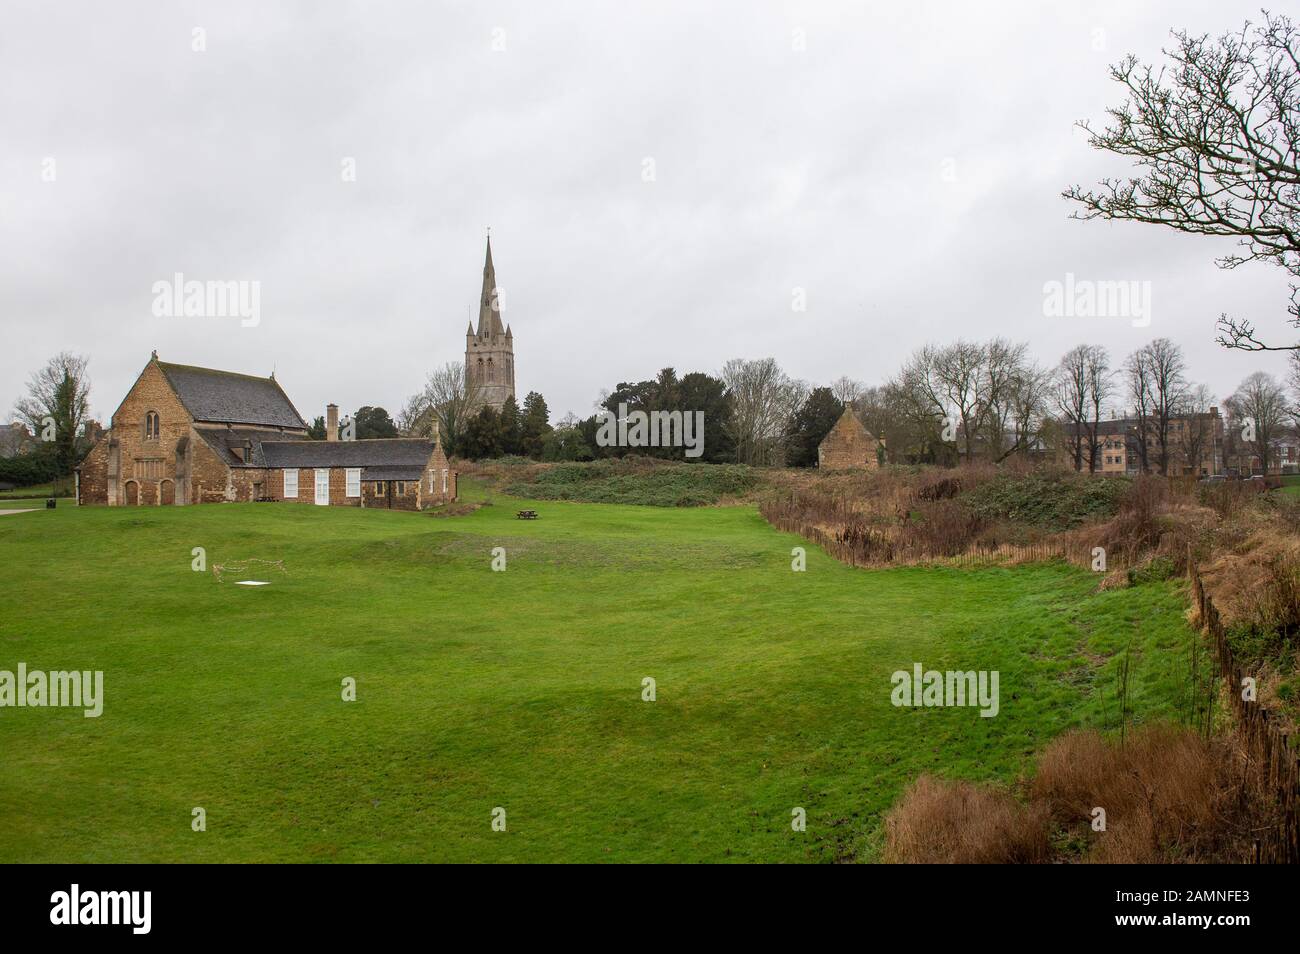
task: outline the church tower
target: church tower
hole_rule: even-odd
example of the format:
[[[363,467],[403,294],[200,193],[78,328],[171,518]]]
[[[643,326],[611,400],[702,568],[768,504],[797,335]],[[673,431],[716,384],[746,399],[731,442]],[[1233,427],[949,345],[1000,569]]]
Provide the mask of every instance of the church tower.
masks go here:
[[[503,327],[489,235],[484,269],[477,332],[472,323],[467,330],[465,372],[469,383],[478,387],[483,406],[490,406],[499,411],[508,397],[515,397],[515,381],[512,331],[509,326]]]

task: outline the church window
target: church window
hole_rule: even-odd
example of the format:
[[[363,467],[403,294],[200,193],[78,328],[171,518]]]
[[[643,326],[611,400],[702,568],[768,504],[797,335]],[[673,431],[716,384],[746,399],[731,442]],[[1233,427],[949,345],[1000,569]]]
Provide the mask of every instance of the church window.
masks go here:
[[[153,411],[148,411],[145,417],[144,430],[144,436],[145,440],[159,440],[159,417],[157,413]]]

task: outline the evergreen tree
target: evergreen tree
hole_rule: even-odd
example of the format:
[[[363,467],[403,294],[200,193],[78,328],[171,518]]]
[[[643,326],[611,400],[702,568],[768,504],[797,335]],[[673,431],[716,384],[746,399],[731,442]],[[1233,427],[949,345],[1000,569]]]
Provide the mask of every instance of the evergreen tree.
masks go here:
[[[505,400],[500,415],[500,425],[502,434],[503,452],[507,455],[519,455],[523,453],[523,442],[522,419],[516,400],[512,394]]]
[[[362,406],[352,418],[355,425],[355,440],[398,437],[398,429],[386,410],[381,407]]]
[[[835,396],[830,388],[822,387],[813,390],[792,417],[787,433],[787,465],[810,468],[818,461],[818,447],[843,413],[844,405]]]
[[[324,416],[317,416],[307,431],[307,437],[311,440],[322,441],[326,439],[326,428]]]
[[[545,438],[542,459],[546,461],[575,461],[592,459],[591,449],[584,439],[580,430],[575,427],[561,427],[551,431]]]
[[[476,460],[500,457],[503,453],[503,434],[500,415],[493,407],[485,407],[469,421],[463,431],[456,451],[458,456]]]
[[[545,439],[552,429],[549,423],[549,412],[545,401],[540,393],[533,391],[526,396],[523,409],[523,418],[521,428],[521,450],[525,455],[535,459],[541,459],[544,447]]]

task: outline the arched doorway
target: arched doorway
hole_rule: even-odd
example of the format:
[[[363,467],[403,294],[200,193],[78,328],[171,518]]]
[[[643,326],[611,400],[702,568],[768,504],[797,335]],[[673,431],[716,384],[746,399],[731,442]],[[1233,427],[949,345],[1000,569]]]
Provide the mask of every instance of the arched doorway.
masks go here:
[[[125,504],[128,506],[137,506],[139,503],[139,485],[135,480],[126,481],[125,488]]]
[[[176,503],[175,496],[175,483],[171,480],[163,480],[160,485],[160,505],[173,505]]]

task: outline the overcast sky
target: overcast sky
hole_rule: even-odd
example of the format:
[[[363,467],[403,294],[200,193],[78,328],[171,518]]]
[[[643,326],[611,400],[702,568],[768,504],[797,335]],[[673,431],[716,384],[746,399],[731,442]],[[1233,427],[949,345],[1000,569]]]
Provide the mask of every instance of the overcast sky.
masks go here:
[[[1128,52],[1155,61],[1173,26],[1217,34],[1259,14],[1253,2],[1047,3],[655,3],[3,2],[0,16],[0,413],[21,393],[28,374],[61,349],[90,356],[93,413],[106,422],[155,347],[165,360],[276,376],[309,421],[329,402],[399,408],[434,366],[463,359],[466,318],[478,297],[487,225],[516,351],[518,394],[541,390],[556,418],[571,410],[586,415],[602,389],[661,369],[717,371],[728,358],[775,356],[790,374],[820,384],[844,375],[879,384],[924,341],[999,335],[1026,341],[1045,364],[1081,341],[1108,345],[1116,361],[1153,336],[1169,336],[1184,346],[1193,375],[1223,399],[1252,370],[1284,371],[1283,358],[1226,352],[1212,342],[1221,310],[1252,318],[1273,339],[1285,335],[1286,275],[1260,263],[1225,273],[1213,264],[1232,244],[1133,224],[1071,221],[1061,189],[1127,170],[1122,161],[1090,150],[1075,123],[1123,100],[1106,67]],[[1070,273],[1078,279],[1150,281],[1152,322],[1043,316],[1043,285]],[[260,321],[154,315],[152,284],[180,272],[189,280],[260,281]]]

